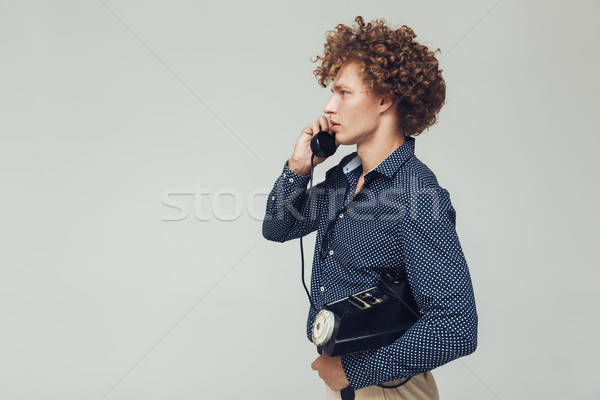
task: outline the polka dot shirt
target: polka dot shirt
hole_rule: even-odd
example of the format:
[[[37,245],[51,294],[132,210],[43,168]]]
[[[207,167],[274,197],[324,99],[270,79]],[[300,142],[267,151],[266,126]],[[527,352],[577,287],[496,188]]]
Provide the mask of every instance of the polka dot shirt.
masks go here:
[[[342,356],[342,367],[353,389],[412,376],[430,370],[474,351],[477,345],[477,316],[469,270],[455,230],[455,212],[448,192],[440,187],[433,172],[414,155],[415,139],[411,137],[376,167],[364,175],[364,185],[354,194],[362,169],[361,161],[356,152],[344,157],[338,165],[328,170],[324,181],[307,191],[310,176],[298,176],[285,165],[268,198],[262,236],[269,240],[283,242],[317,231],[311,279],[311,299],[317,310],[325,304],[375,286],[382,271],[405,271],[420,312],[420,319],[406,333],[393,343],[378,349]],[[311,308],[308,313],[307,333],[309,341],[316,311]]]

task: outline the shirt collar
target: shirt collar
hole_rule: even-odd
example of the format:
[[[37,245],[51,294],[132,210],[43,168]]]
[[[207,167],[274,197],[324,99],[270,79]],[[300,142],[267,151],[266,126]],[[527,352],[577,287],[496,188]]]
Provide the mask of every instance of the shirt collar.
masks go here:
[[[343,167],[343,171],[346,175],[348,174],[361,165],[362,165],[362,162],[357,153],[354,157],[350,158],[349,162],[346,163]]]
[[[408,159],[414,155],[415,142],[415,138],[407,136],[405,142],[395,150],[374,168],[366,173],[367,174],[371,175],[373,171],[391,178],[395,173]],[[348,174],[363,163],[357,153],[356,156],[350,159],[343,167],[343,173]]]

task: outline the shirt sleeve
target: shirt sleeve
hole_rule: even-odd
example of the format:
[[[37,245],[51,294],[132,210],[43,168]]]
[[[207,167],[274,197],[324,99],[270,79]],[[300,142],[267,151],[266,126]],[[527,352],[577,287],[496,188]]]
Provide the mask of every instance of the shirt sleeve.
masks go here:
[[[282,173],[276,181],[267,199],[266,212],[262,228],[263,235],[267,240],[281,242],[301,237],[317,229],[318,217],[318,192],[322,185],[315,186],[310,191],[305,188],[310,181],[310,176],[301,176],[290,170],[286,161]],[[309,192],[312,192],[310,200],[308,205]]]
[[[342,356],[342,366],[352,387],[356,389],[375,384],[408,377],[428,371],[474,351],[477,346],[477,317],[473,291],[468,267],[455,230],[455,213],[447,191],[439,187],[424,189],[411,196],[400,225],[403,257],[409,282],[420,313],[420,319],[402,336],[393,343],[380,349]]]

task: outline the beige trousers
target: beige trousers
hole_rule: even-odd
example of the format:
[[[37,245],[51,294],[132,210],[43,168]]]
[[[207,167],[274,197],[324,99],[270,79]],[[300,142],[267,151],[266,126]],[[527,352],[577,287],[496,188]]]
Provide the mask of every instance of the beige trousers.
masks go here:
[[[362,388],[355,391],[355,400],[392,400],[396,399],[409,400],[439,400],[439,396],[437,386],[434,378],[430,371],[414,376],[405,384],[395,389],[385,389],[375,385]],[[337,399],[341,399],[340,392],[332,390],[325,384],[326,395],[325,400]],[[384,385],[394,385],[399,383],[403,380],[397,380],[384,383]]]

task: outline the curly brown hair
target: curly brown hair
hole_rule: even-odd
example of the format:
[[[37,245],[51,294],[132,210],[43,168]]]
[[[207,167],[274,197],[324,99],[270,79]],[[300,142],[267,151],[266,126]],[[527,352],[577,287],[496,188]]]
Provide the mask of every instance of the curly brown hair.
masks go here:
[[[327,32],[323,56],[318,56],[313,62],[321,61],[320,65],[314,72],[321,86],[326,87],[333,81],[344,62],[356,62],[359,66],[364,83],[378,95],[388,96],[398,105],[397,112],[400,127],[406,136],[416,136],[437,122],[437,115],[444,103],[446,87],[438,61],[435,56],[439,49],[432,51],[415,41],[416,35],[412,29],[404,25],[396,30],[389,28],[384,19],[377,19],[365,25],[363,18],[359,15],[355,20],[358,26],[354,28],[341,24],[337,25],[335,29]]]

